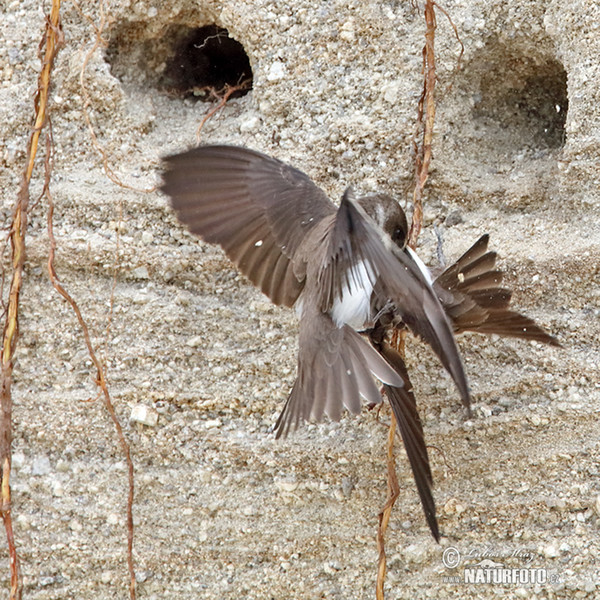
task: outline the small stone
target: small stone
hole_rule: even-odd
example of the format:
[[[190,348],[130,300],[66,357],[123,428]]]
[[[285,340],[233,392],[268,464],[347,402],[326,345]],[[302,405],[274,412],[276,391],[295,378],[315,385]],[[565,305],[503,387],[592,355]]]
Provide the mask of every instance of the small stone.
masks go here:
[[[25,462],[26,458],[24,453],[20,451],[18,451],[12,454],[11,465],[13,469],[18,470],[20,470],[23,466]]]
[[[27,531],[31,528],[31,524],[27,517],[25,515],[21,514],[19,515],[18,515],[16,520],[18,525],[23,531]]]
[[[158,413],[154,409],[143,404],[137,404],[132,408],[130,416],[130,421],[135,422],[151,427],[156,427],[158,420]]]
[[[395,104],[398,99],[400,88],[400,82],[396,81],[394,82],[390,82],[382,86],[383,97],[384,101],[391,104]]]
[[[69,472],[71,468],[71,464],[69,462],[62,459],[59,459],[56,465],[56,470],[59,472],[64,473]]]
[[[203,483],[206,484],[210,483],[212,479],[212,473],[208,470],[204,469],[200,469],[198,473],[199,480]]]
[[[334,575],[339,571],[340,571],[342,567],[341,566],[337,561],[328,561],[323,564],[323,572],[329,575]]]
[[[195,348],[202,345],[203,343],[203,337],[201,336],[193,336],[186,341],[186,345],[190,347]]]
[[[147,290],[143,289],[134,293],[132,297],[132,302],[135,304],[146,304],[148,303],[150,299],[148,295]]]
[[[551,509],[555,509],[559,511],[566,509],[566,504],[565,500],[561,498],[557,498],[553,496],[546,499],[545,504]]]
[[[443,510],[445,514],[450,515],[455,515],[459,516],[461,514],[466,510],[466,506],[458,501],[456,498],[450,498],[445,504]]]
[[[342,501],[346,498],[345,497],[342,491],[341,487],[339,487],[334,489],[333,494],[334,498],[338,501]]]
[[[273,482],[280,492],[286,493],[290,493],[294,491],[298,488],[298,484],[296,481],[287,479],[277,479]]]
[[[423,216],[423,223],[426,225],[430,225],[434,223],[438,218],[439,215],[437,211],[435,210],[424,209]]]
[[[72,531],[77,532],[81,532],[83,528],[82,524],[76,519],[72,519],[69,523],[69,527]]]
[[[534,426],[537,427],[541,424],[541,418],[537,415],[533,414],[535,415],[531,415],[529,418],[530,423]]]
[[[260,120],[258,116],[251,116],[240,124],[240,132],[245,133],[254,132],[258,130],[260,125]]]
[[[355,30],[354,19],[350,18],[341,26],[340,31],[339,37],[344,40],[348,42],[354,41],[355,37]]]
[[[134,268],[131,272],[133,277],[137,279],[141,279],[145,280],[149,279],[149,273],[148,268],[144,265],[141,266],[136,268]]]
[[[152,575],[152,571],[139,571],[135,573],[135,578],[137,583],[143,583],[147,581]]]
[[[213,420],[208,420],[204,422],[204,428],[206,429],[210,429],[217,428],[221,427],[222,423],[220,419],[211,419]]]
[[[595,511],[600,517],[600,496],[599,494],[596,498],[594,506]]]
[[[112,580],[112,575],[110,571],[103,571],[101,575],[101,579],[102,583],[107,584],[111,582]]]
[[[37,476],[41,476],[49,474],[51,472],[51,468],[50,461],[48,457],[44,455],[34,457],[32,464],[32,475]]]
[[[478,407],[479,411],[484,418],[488,418],[492,416],[493,413],[491,408],[488,406],[484,404],[483,404]]]
[[[449,213],[446,218],[444,222],[446,226],[451,227],[463,223],[464,221],[462,214],[459,210],[454,210]]]
[[[266,76],[268,81],[277,81],[283,79],[285,76],[285,65],[280,61],[275,61],[270,66]]]
[[[142,234],[141,239],[143,244],[148,245],[152,243],[154,239],[152,232],[148,231],[144,231]]]
[[[514,405],[515,403],[514,399],[504,396],[498,399],[498,405],[499,405],[505,408],[508,408]]]
[[[107,523],[110,525],[117,525],[119,522],[119,515],[116,513],[109,513],[106,518]]]
[[[542,554],[547,558],[556,558],[559,554],[558,550],[555,545],[551,544],[542,548]]]
[[[341,489],[342,493],[345,498],[349,498],[351,495],[355,487],[355,485],[352,479],[348,477],[342,479]]]
[[[57,480],[54,480],[52,484],[52,493],[54,497],[62,497],[64,494],[64,489],[61,482]]]

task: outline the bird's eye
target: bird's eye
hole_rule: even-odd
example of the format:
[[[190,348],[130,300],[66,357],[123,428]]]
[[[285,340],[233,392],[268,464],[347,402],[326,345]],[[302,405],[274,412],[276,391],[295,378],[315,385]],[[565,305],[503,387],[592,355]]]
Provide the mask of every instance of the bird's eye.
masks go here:
[[[401,248],[403,248],[406,240],[406,232],[401,228],[395,228],[392,234],[392,240],[395,244]]]

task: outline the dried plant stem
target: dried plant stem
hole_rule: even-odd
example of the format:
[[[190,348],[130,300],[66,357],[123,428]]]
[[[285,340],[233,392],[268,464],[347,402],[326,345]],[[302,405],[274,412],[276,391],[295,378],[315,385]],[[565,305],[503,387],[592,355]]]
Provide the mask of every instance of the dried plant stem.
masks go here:
[[[207,89],[214,98],[219,102],[213,107],[212,107],[204,117],[197,129],[196,136],[196,140],[199,145],[202,130],[207,121],[215,115],[219,111],[223,109],[232,95],[236,92],[246,90],[250,88],[251,79],[247,79],[235,85],[226,84],[222,90],[216,90],[212,88]]]
[[[387,487],[387,499],[385,504],[379,515],[379,523],[377,535],[377,544],[379,556],[376,589],[376,600],[384,600],[384,585],[386,570],[385,536],[392,510],[399,493],[399,489],[395,466],[394,443],[397,422],[392,412],[387,442],[387,474],[388,478]]]
[[[415,186],[413,196],[413,214],[408,243],[411,248],[415,248],[422,225],[422,193],[428,177],[432,154],[432,147],[433,129],[435,117],[435,108],[434,93],[436,81],[435,53],[434,48],[436,22],[434,8],[435,3],[431,0],[426,0],[424,13],[426,23],[425,44],[423,51],[424,88],[418,104],[418,116],[417,120],[419,128],[423,127],[423,140],[421,146],[416,148],[415,171]]]
[[[35,119],[27,150],[27,161],[17,198],[10,234],[12,253],[12,275],[9,292],[8,304],[3,332],[1,355],[0,410],[0,460],[1,466],[0,509],[6,533],[10,566],[10,600],[20,599],[22,594],[22,585],[11,517],[11,497],[10,478],[12,439],[12,377],[15,352],[18,338],[19,302],[23,279],[23,271],[26,245],[25,240],[30,195],[29,188],[34,166],[40,136],[47,119],[47,108],[53,62],[62,41],[62,34],[60,28],[60,0],[53,0],[50,17],[47,22],[44,38],[40,48],[45,46],[35,102]]]
[[[435,117],[434,93],[436,80],[434,44],[436,24],[433,0],[426,0],[424,12],[426,25],[425,40],[423,51],[424,86],[418,105],[417,123],[419,132],[423,128],[423,139],[420,147],[415,143],[415,186],[413,194],[413,212],[408,244],[411,248],[415,249],[422,226],[423,213],[422,206],[422,193],[428,177],[432,154],[433,129]],[[399,494],[394,455],[394,445],[396,426],[397,425],[393,413],[387,440],[387,457],[388,491],[386,502],[379,516],[379,524],[377,538],[379,557],[376,587],[376,600],[384,600],[384,584],[386,573],[385,535],[394,504]],[[404,357],[404,331],[395,331],[392,343]]]
[[[133,556],[133,539],[134,535],[133,516],[134,486],[134,468],[129,445],[124,435],[123,430],[114,408],[107,385],[105,367],[97,356],[91,341],[87,325],[76,302],[61,284],[54,267],[54,260],[56,249],[56,242],[53,231],[53,224],[54,204],[50,192],[47,187],[45,193],[48,203],[47,227],[50,243],[50,248],[48,260],[48,267],[50,279],[55,289],[69,304],[74,311],[84,336],[85,343],[90,357],[96,369],[96,383],[99,387],[104,398],[104,403],[115,428],[120,445],[126,460],[128,471],[127,529],[127,561],[129,573],[129,581],[130,599],[135,600],[136,596],[136,586]]]
[[[394,446],[397,423],[394,415],[392,411],[390,425],[388,430],[386,459],[387,467],[387,497],[386,502],[379,515],[379,520],[377,536],[378,558],[378,568],[376,586],[376,600],[384,600],[384,584],[387,571],[387,566],[385,547],[385,536],[392,510],[399,493],[399,489],[397,477],[394,450]],[[392,336],[390,343],[404,357],[406,331],[404,330],[394,330]]]

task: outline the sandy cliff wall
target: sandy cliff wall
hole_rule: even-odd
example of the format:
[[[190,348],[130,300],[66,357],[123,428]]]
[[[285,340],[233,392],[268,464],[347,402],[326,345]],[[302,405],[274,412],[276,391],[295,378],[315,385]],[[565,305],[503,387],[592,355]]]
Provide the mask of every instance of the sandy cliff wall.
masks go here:
[[[62,13],[65,40],[52,75],[53,170],[58,273],[83,310],[108,365],[108,381],[131,442],[136,468],[136,557],[142,598],[374,598],[377,515],[385,496],[385,427],[367,411],[360,418],[310,426],[285,442],[275,442],[268,433],[295,377],[296,324],[292,312],[275,308],[234,271],[220,251],[186,234],[168,209],[166,197],[115,185],[104,170],[84,118],[85,95],[97,140],[117,178],[137,190],[151,189],[159,182],[160,156],[196,144],[196,130],[211,105],[180,92],[198,85],[173,67],[173,58],[192,29],[215,23],[243,45],[253,72],[253,91],[236,98],[202,127],[202,141],[248,145],[296,165],[337,199],[345,188],[382,190],[406,203],[410,199],[416,107],[420,92],[424,18],[408,1],[113,1],[101,37],[107,43],[93,51],[102,16],[96,3],[63,4]],[[486,230],[514,289],[515,304],[550,329],[564,344],[563,351],[500,338],[489,343],[475,335],[460,342],[476,402],[474,421],[465,422],[455,389],[432,356],[417,343],[410,344],[409,359],[431,450],[440,522],[445,537],[441,547],[431,542],[403,453],[397,459],[402,489],[387,544],[390,552],[390,598],[477,598],[504,588],[443,583],[442,548],[453,545],[464,555],[489,549],[505,565],[513,551],[531,552],[531,564],[558,576],[561,581],[536,588],[505,586],[520,598],[593,598],[598,583],[598,401],[600,400],[600,41],[597,2],[445,2],[464,46],[460,69],[456,65],[460,49],[451,26],[438,10],[435,151],[426,197],[420,252],[427,262],[435,263],[437,226],[444,238],[444,253],[454,259]],[[46,207],[43,201],[32,210],[22,304],[22,331],[15,372],[14,514],[27,598],[125,598],[124,463],[90,375],[93,374],[77,323],[47,279]],[[23,163],[39,64],[37,50],[44,26],[42,3],[3,1],[0,24],[0,196],[8,225]],[[132,407],[143,403],[159,416],[155,427],[127,423]],[[32,183],[34,195],[42,188],[41,162]]]

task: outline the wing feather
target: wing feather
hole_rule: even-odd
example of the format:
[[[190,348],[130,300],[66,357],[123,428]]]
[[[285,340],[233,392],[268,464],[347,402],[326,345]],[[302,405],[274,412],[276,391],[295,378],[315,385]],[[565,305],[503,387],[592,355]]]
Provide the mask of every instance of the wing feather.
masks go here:
[[[255,151],[235,146],[204,146],[164,158],[165,167],[162,190],[171,197],[171,203],[180,220],[195,234],[201,237],[207,242],[221,245],[229,257],[248,278],[277,304],[293,306],[303,288],[303,268],[289,264],[302,240],[323,217],[335,213],[335,207],[320,188],[302,172],[277,160]],[[257,268],[258,263],[264,264],[263,268]]]

